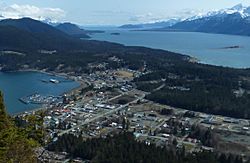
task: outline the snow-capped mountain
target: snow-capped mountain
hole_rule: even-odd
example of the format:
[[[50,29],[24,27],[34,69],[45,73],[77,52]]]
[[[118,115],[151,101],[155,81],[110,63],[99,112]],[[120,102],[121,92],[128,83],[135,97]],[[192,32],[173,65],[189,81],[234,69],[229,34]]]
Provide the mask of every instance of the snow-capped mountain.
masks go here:
[[[218,14],[216,15],[221,14],[221,15],[228,14],[232,14],[239,13],[243,19],[244,18],[250,16],[250,7],[245,7],[241,4],[239,4],[231,8],[227,9],[221,10],[217,13],[215,11],[215,15]]]
[[[27,17],[23,16],[25,17],[20,17],[16,18],[6,17],[2,15],[0,15],[0,22],[1,20],[10,19],[17,19],[15,20],[23,18],[29,18],[40,21],[44,23],[52,26],[56,26],[60,24],[61,23],[55,20],[50,19],[52,18],[39,17],[35,18]]]
[[[179,18],[173,18],[163,21],[159,21],[150,23],[134,24],[126,24],[119,27],[119,28],[126,29],[147,29],[158,28],[169,27],[181,21],[181,19]]]
[[[47,24],[52,26],[56,26],[60,24],[61,23],[55,20],[53,20],[49,18],[39,18],[41,19],[37,19],[40,21]]]
[[[250,7],[246,7],[241,4],[239,4],[231,8],[215,11],[209,12],[205,14],[199,14],[193,17],[189,18],[170,27],[166,27],[165,29],[167,30],[172,29],[170,30],[176,29],[174,30],[189,31],[201,32],[214,33],[230,34],[243,35],[249,35],[250,37]]]
[[[186,20],[186,21],[190,21],[198,19],[212,17],[212,16],[223,17],[230,14],[234,14],[236,13],[240,14],[242,18],[249,17],[250,15],[250,7],[246,7],[241,4],[238,4],[231,8],[229,8],[218,10],[208,12],[204,14],[205,13],[198,13],[198,14],[187,19]]]

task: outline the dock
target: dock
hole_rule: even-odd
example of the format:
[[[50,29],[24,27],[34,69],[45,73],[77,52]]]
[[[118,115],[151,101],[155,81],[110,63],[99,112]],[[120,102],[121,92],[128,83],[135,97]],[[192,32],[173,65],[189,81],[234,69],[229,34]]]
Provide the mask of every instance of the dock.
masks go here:
[[[61,100],[62,100],[62,96],[58,96],[48,95],[47,96],[39,94],[40,93],[35,93],[21,98],[18,100],[25,104],[37,104],[39,105],[44,104],[48,104],[55,103]]]

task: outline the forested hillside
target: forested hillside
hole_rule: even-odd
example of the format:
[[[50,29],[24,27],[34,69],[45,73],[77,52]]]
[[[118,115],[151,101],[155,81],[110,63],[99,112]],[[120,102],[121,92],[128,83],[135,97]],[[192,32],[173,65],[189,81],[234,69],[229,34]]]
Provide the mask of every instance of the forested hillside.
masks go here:
[[[101,138],[84,141],[81,137],[77,137],[73,135],[64,135],[61,137],[59,137],[59,140],[49,146],[49,150],[54,151],[60,152],[64,151],[68,152],[70,157],[74,158],[79,157],[85,160],[89,160],[96,163],[140,163],[138,162],[147,163],[227,163],[242,163],[242,161],[239,157],[235,156],[219,155],[213,154],[215,153],[206,152],[194,154],[185,154],[185,149],[177,149],[171,145],[167,148],[156,147],[155,145],[147,145],[143,142],[137,142],[134,137],[132,133],[121,133],[121,134],[106,138],[106,139]]]
[[[162,89],[152,92],[147,97],[147,99],[160,103],[172,106],[190,110],[203,112],[222,115],[239,118],[250,118],[250,80],[250,71],[247,69],[238,69],[219,67],[195,63],[177,62],[170,66],[162,63],[159,60],[157,64],[151,65],[151,69],[155,69],[155,71],[140,77],[134,81],[137,82],[138,88],[148,92],[148,84],[152,81],[158,81],[165,85]],[[151,87],[158,84],[156,83],[151,85]],[[159,59],[163,62],[164,58]],[[152,63],[157,61],[150,61]]]
[[[124,46],[119,44],[97,41],[82,40],[73,38],[50,26],[34,20],[26,19],[18,20],[18,25],[11,23],[7,24],[13,26],[0,25],[0,44],[4,50],[0,52],[0,70],[7,71],[29,69],[46,70],[44,71],[70,73],[76,75],[80,75],[84,73],[90,73],[89,64],[101,64],[105,63],[107,69],[126,68],[134,70],[140,70],[145,69],[146,75],[141,76],[135,80],[139,89],[148,91],[148,84],[153,89],[161,84],[165,84],[162,89],[152,92],[147,97],[149,100],[185,109],[240,118],[250,118],[250,69],[237,69],[214,66],[190,62],[190,57],[172,52],[141,47]],[[42,29],[33,31],[28,29],[34,26]],[[119,63],[109,59],[114,56],[119,59]],[[153,86],[149,81],[152,81],[157,85]],[[49,34],[54,31],[57,31],[52,35]],[[49,32],[44,34],[44,30]],[[54,52],[47,51],[52,49]],[[16,53],[15,49],[19,49]]]
[[[14,162],[27,163],[32,163],[36,162],[36,159],[33,150],[33,146],[34,148],[37,144],[33,139],[29,139],[26,135],[21,129],[17,128],[12,120],[7,114],[4,106],[2,93],[0,93],[0,163]]]

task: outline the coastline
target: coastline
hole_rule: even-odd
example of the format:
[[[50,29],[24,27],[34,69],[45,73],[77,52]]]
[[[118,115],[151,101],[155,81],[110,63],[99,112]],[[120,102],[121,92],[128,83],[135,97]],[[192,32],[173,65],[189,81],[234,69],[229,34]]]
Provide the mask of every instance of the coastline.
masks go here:
[[[190,56],[188,59],[189,62],[192,63],[201,63],[201,61],[196,57]]]
[[[34,69],[18,69],[20,70],[10,71],[7,72],[34,72],[41,73],[53,76],[66,78],[72,80],[77,81],[69,77],[66,73],[62,73],[50,72],[44,70]]]
[[[12,117],[15,117],[20,116],[27,113],[28,114],[32,114],[34,112],[42,111],[42,110],[46,111],[48,109],[45,107],[40,107],[38,108],[31,109],[29,110],[23,111],[16,113],[12,114],[8,114]]]
[[[65,73],[48,72],[43,70],[31,69],[20,69],[18,70],[13,71],[9,71],[6,73],[25,72],[34,72],[41,73],[52,76],[57,77],[64,78],[73,82],[77,82],[79,84],[78,86],[74,88],[64,92],[59,95],[69,94],[67,95],[74,93],[74,92],[79,90],[83,88],[88,84],[80,80],[77,80],[77,78],[72,76],[69,76]],[[43,110],[46,111],[48,108],[44,105],[39,105],[39,107],[35,107],[32,109],[30,109],[26,110],[11,114],[9,113],[10,116],[13,117],[19,116],[26,113],[29,114],[33,114],[31,113]],[[0,72],[2,72],[1,70]]]

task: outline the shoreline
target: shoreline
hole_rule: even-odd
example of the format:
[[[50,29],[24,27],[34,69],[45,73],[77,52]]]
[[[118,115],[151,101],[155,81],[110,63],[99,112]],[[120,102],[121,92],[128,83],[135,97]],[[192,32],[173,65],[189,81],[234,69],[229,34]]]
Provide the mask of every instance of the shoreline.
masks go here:
[[[12,117],[14,117],[19,116],[26,113],[28,114],[32,113],[31,114],[34,112],[42,111],[43,110],[45,111],[50,108],[42,107],[42,106],[37,108],[26,110],[27,111],[23,111],[16,113],[12,114],[8,114]],[[67,94],[71,94],[76,91],[84,87],[84,83],[83,85],[81,82],[79,86],[68,91],[62,93],[61,95]]]
[[[38,107],[40,108],[35,108],[33,109],[20,112],[12,114],[8,114],[12,117],[15,117],[20,116],[27,113],[28,114],[32,114],[34,112],[42,111],[43,110],[47,110],[47,108],[45,107]]]
[[[76,81],[77,83],[77,80],[72,79],[68,76],[67,75],[66,73],[62,73],[50,72],[42,70],[34,69],[24,69],[22,70],[21,68],[20,70],[10,71],[6,71],[9,72],[14,72],[12,73],[17,72],[34,72],[46,74],[52,76],[61,77],[69,79],[73,81]]]
[[[69,76],[65,73],[48,72],[43,70],[31,69],[22,69],[24,70],[19,70],[4,72],[2,73],[7,73],[24,72],[34,72],[46,74],[52,76],[64,78],[70,80],[79,84],[78,86],[72,89],[65,91],[59,95],[61,96],[65,94],[71,94],[76,91],[79,90],[87,85],[87,83],[85,83],[82,81],[78,80],[74,77],[73,76]],[[31,113],[43,110],[47,110],[48,108],[42,106],[44,105],[39,105],[39,107],[36,107],[32,109],[27,109],[29,110],[22,111],[15,113],[11,114],[9,113],[8,112],[9,116],[14,117],[19,116],[26,113],[28,114]],[[1,69],[0,72],[2,72]]]

